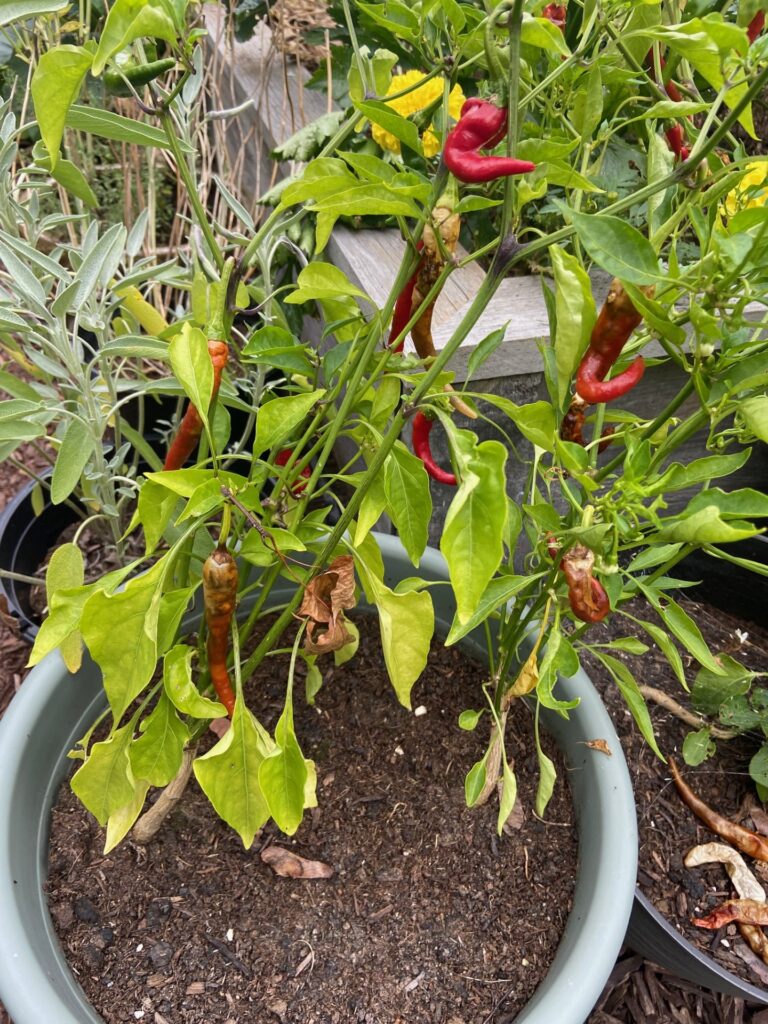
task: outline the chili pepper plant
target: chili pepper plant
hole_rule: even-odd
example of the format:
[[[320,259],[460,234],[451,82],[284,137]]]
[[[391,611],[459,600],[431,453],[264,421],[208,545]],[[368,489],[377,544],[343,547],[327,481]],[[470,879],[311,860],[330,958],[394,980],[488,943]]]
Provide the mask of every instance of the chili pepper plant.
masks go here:
[[[315,774],[292,724],[299,676],[311,701],[322,684],[324,659],[352,659],[357,635],[349,614],[362,590],[379,615],[383,653],[395,696],[405,707],[427,660],[435,623],[429,584],[417,575],[432,512],[430,482],[453,490],[440,542],[457,608],[447,645],[478,629],[487,636],[489,676],[458,724],[487,730],[487,753],[466,772],[466,801],[474,806],[499,790],[499,829],[515,805],[514,757],[503,736],[510,704],[524,698],[567,715],[573,705],[558,699],[556,677],[574,673],[585,650],[597,656],[617,683],[649,744],[655,741],[639,688],[620,654],[658,645],[686,685],[682,650],[716,677],[725,671],[676,597],[675,565],[697,546],[727,561],[729,542],[758,533],[768,512],[766,493],[721,487],[768,435],[766,310],[768,213],[735,129],[751,130],[751,104],[768,82],[768,45],[761,35],[750,42],[744,17],[765,5],[745,4],[738,15],[684,12],[679,4],[569,3],[565,27],[551,5],[504,0],[487,11],[470,3],[344,7],[353,52],[348,103],[313,159],[272,197],[273,207],[257,227],[242,206],[240,230],[223,233],[198,196],[194,138],[180,139],[180,103],[204,41],[184,0],[115,0],[96,40],[58,45],[37,57],[31,88],[42,142],[54,168],[73,103],[84,80],[144,59],[148,41],[159,40],[175,64],[141,88],[126,78],[138,122],[176,161],[205,251],[207,320],[187,310],[163,333],[170,370],[189,400],[162,469],[145,472],[131,526],[142,531],[146,550],[137,562],[89,584],[57,587],[31,657],[32,665],[63,644],[74,661],[83,643],[102,671],[108,705],[99,739],[91,728],[72,755],[82,760],[71,786],[106,829],[109,849],[137,825],[144,840],[152,832],[141,813],[150,787],[167,787],[152,809],[154,827],[191,770],[218,813],[249,845],[268,818],[292,834],[315,799]],[[525,405],[472,389],[471,377],[502,339],[499,331],[473,348],[469,381],[456,391],[450,363],[508,273],[531,261],[546,265],[552,339],[542,342],[543,396]],[[391,217],[406,238],[406,254],[382,306],[360,291],[324,254],[338,218]],[[385,103],[396,60],[357,43],[355,15],[381,28],[441,89],[417,124]],[[248,449],[229,450],[214,427],[222,391],[242,365],[270,373],[251,399],[256,435]],[[446,346],[435,351],[431,315],[445,281],[463,264],[483,258],[491,268]],[[617,197],[599,185],[601,153],[623,120],[622,107],[631,105],[642,162],[636,185]],[[259,695],[246,689],[253,670],[276,650],[292,652],[283,712],[272,734],[262,725]],[[391,590],[371,531],[383,514],[390,518],[415,569],[413,578]],[[484,204],[476,186],[490,184],[496,216],[493,240],[466,255],[457,246],[462,212]],[[621,406],[648,364],[664,364],[679,384],[672,400],[633,412]],[[293,278],[274,258],[306,220],[314,225],[314,254]],[[552,116],[571,137],[555,162],[538,164],[523,140],[551,127]],[[387,159],[358,145],[364,123],[382,127],[408,149],[408,159]],[[557,225],[546,232],[525,224],[526,196],[548,190]],[[554,767],[539,745],[537,712],[531,729],[542,772],[536,810],[545,813]],[[276,582],[293,581],[295,594],[257,634]],[[679,104],[653,82],[663,57],[687,92]],[[506,467],[515,458],[528,470],[524,501],[508,494]],[[670,116],[684,120],[688,154],[669,150],[663,133]],[[437,466],[429,448],[435,428],[447,434],[452,466]],[[610,614],[623,616],[627,637],[603,643],[598,625]],[[615,278],[604,302],[595,299],[588,271],[595,265]],[[227,718],[230,726],[206,753],[196,749],[211,720]],[[305,340],[296,312],[316,315],[322,326],[322,344]],[[196,636],[184,629],[184,614],[199,597],[205,620]],[[700,459],[679,461],[681,446],[699,434],[708,450]],[[451,97],[460,78],[473,92],[451,116]],[[625,604],[645,596],[656,614],[638,618]],[[256,320],[238,316],[245,304],[258,307]],[[403,354],[402,341],[411,333],[417,354]],[[670,511],[670,499],[686,494],[683,511]],[[491,424],[488,409],[504,414],[501,426]]]

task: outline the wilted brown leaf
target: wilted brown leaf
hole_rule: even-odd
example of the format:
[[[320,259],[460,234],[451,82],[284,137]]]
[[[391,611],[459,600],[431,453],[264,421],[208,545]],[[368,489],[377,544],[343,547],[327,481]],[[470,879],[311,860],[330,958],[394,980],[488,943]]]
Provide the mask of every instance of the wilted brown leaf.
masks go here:
[[[337,650],[354,639],[345,628],[343,610],[355,607],[355,589],[354,562],[352,556],[344,555],[336,558],[326,571],[313,578],[306,586],[302,602],[297,614],[308,619],[305,647],[310,653],[320,654]],[[318,625],[324,625],[328,628],[321,634],[314,633]]]
[[[331,878],[334,873],[334,868],[320,861],[308,860],[280,846],[272,845],[261,852],[261,858],[277,875],[284,877],[314,879]]]
[[[521,669],[519,674],[513,684],[505,694],[505,702],[514,698],[525,696],[536,688],[539,678],[537,659],[537,650],[533,650]]]
[[[591,749],[599,751],[608,756],[612,756],[612,752],[606,740],[602,739],[597,739],[586,741],[584,745]]]

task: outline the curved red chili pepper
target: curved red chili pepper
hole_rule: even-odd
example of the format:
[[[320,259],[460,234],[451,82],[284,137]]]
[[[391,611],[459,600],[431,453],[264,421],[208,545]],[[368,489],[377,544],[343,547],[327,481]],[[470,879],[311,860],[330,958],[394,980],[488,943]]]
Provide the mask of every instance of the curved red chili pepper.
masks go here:
[[[413,418],[412,427],[412,441],[414,453],[422,462],[429,476],[438,482],[451,486],[457,486],[457,479],[455,475],[437,465],[432,455],[430,443],[430,435],[434,421],[428,418],[420,409]]]
[[[643,376],[645,365],[642,356],[638,356],[626,370],[609,381],[605,381],[606,376],[619,357],[629,337],[642,320],[642,316],[635,308],[621,283],[614,279],[592,332],[589,346],[580,364],[576,378],[576,392],[585,401],[593,404],[610,401],[625,394],[635,386]]]
[[[550,3],[542,11],[541,16],[551,21],[557,27],[564,31],[566,24],[566,17],[567,13],[566,6],[554,3]]]
[[[506,132],[506,111],[487,101],[475,97],[465,102],[458,122],[446,138],[443,155],[445,166],[459,180],[466,183],[482,183],[506,176],[527,173],[535,169],[535,164],[512,158],[480,155],[480,149],[497,145]]]
[[[285,466],[294,452],[292,448],[288,448],[280,451],[275,458],[275,464],[278,466]],[[292,492],[294,496],[300,495],[306,489],[306,484],[299,480],[292,486]],[[305,465],[302,469],[299,476],[307,480],[311,475],[311,470],[309,465]]]
[[[423,260],[420,260],[413,275],[409,278],[398,297],[395,305],[389,339],[390,347],[400,335],[410,320],[413,310],[413,293],[416,285]],[[404,335],[393,351],[402,352],[405,341]],[[423,249],[423,241],[419,240],[416,247],[418,252]]]
[[[576,379],[576,391],[585,401],[591,404],[605,403],[623,396],[638,384],[644,374],[645,364],[642,356],[638,356],[626,370],[608,381],[603,380],[614,363],[607,356],[589,349],[580,364]]]
[[[764,11],[759,11],[752,19],[747,28],[747,33],[750,44],[754,43],[763,30],[765,25],[765,20],[766,16]]]

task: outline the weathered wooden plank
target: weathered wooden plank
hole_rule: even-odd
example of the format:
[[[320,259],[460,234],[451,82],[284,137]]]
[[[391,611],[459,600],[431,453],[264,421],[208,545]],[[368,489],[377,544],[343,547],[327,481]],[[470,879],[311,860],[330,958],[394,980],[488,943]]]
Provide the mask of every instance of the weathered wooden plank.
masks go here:
[[[244,181],[254,196],[262,193],[278,178],[294,172],[295,166],[289,162],[277,166],[268,154],[298,129],[327,111],[327,99],[319,93],[304,88],[305,72],[276,53],[268,26],[262,21],[249,41],[240,43],[227,36],[222,8],[205,6],[205,17],[217,58],[228,69],[229,96],[233,106],[251,98],[253,106],[239,115],[237,120],[251,126],[245,137],[254,138],[254,159],[246,164]],[[506,325],[505,340],[475,375],[478,381],[538,373],[543,369],[538,344],[549,336],[548,319],[539,276],[527,275],[505,279],[450,364],[458,382],[465,380],[468,359],[474,347],[493,331]],[[355,231],[345,226],[336,226],[323,257],[336,265],[379,306],[384,302],[401,263],[405,243],[396,230]],[[486,276],[476,263],[456,270],[447,281],[434,310],[433,336],[438,352],[448,343]],[[601,302],[607,291],[609,276],[597,269],[591,274],[596,301]],[[655,343],[646,348],[647,356],[662,355],[662,349]],[[762,308],[753,303],[754,316],[762,315]],[[240,145],[239,137],[233,133],[234,145]],[[461,259],[467,254],[460,248],[457,258]],[[410,341],[406,342],[406,352],[413,349]]]

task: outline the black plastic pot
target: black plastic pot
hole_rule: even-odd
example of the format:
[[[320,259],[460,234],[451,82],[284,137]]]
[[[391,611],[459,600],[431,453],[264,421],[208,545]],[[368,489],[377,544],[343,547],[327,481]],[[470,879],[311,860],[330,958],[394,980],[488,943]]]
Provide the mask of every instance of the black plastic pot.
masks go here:
[[[637,888],[627,936],[627,943],[631,949],[688,981],[715,992],[736,996],[753,1003],[768,1005],[768,992],[745,981],[723,967],[688,941],[672,924],[663,917],[647,897]],[[701,581],[697,587],[688,591],[689,596],[706,602],[721,610],[762,626],[768,626],[768,578],[740,567],[697,551],[676,567],[675,574],[682,578]],[[729,553],[768,565],[768,539],[761,536],[728,546]]]
[[[46,503],[40,515],[35,515],[32,503],[32,494],[35,484],[31,483],[23,488],[3,510],[0,516],[0,569],[30,576],[34,575],[44,561],[48,552],[66,528],[78,520],[78,515],[74,508],[66,504],[55,505]],[[32,640],[38,631],[40,621],[31,604],[31,584],[0,577],[0,594],[5,596],[9,612],[19,620],[20,630],[25,638]]]

